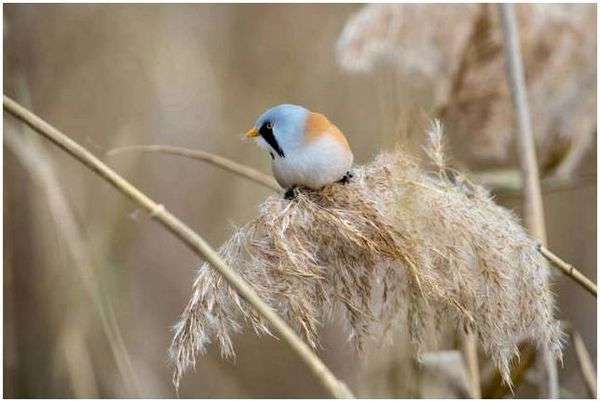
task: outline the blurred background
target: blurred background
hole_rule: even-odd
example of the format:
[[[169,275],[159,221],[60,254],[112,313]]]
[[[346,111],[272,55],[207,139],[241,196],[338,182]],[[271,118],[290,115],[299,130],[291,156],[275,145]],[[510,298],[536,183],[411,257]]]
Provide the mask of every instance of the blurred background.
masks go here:
[[[4,91],[100,157],[144,192],[164,205],[217,248],[231,233],[231,224],[244,224],[271,191],[208,164],[167,155],[128,153],[105,156],[114,147],[137,144],[166,144],[214,152],[270,174],[269,156],[240,138],[265,108],[281,103],[296,103],[326,115],[347,135],[359,165],[398,143],[419,153],[428,118],[439,116],[447,129],[451,161],[493,189],[498,203],[519,213],[521,202],[512,130],[513,118],[503,73],[501,40],[495,6],[475,5],[208,5],[4,5]],[[135,206],[79,164],[4,113],[4,397],[175,397],[167,354],[173,325],[190,296],[198,258]],[[544,180],[544,200],[549,248],[596,282],[596,5],[521,5],[517,9],[532,112]],[[236,361],[223,361],[214,349],[198,359],[197,369],[183,378],[181,397],[327,397],[325,391],[284,343],[247,332],[235,338]],[[457,362],[434,353],[420,366],[415,363],[401,333],[392,346],[371,345],[363,355],[353,352],[338,321],[323,323],[323,360],[360,397],[464,396],[460,380],[451,375]],[[553,279],[561,320],[580,333],[596,367],[596,300],[558,272]],[[570,340],[559,373],[562,396],[588,397]],[[537,369],[532,366],[516,389],[516,396],[539,396]],[[484,354],[480,354],[483,381],[490,372]]]

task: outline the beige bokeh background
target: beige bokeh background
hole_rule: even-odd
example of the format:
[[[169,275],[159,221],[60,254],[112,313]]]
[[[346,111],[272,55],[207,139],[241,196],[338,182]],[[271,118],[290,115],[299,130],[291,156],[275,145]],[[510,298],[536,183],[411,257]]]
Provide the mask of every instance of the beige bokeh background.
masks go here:
[[[361,5],[4,5],[4,92],[29,106],[38,114],[101,157],[143,191],[160,202],[217,247],[231,234],[231,224],[242,224],[252,217],[268,190],[209,165],[170,156],[125,154],[108,158],[103,154],[114,147],[135,144],[167,144],[207,150],[269,172],[269,158],[259,149],[241,140],[242,134],[265,108],[278,103],[296,103],[328,115],[347,135],[359,164],[369,161],[379,151],[407,138],[388,124],[397,112],[417,121],[429,112],[430,93],[410,77],[392,86],[385,84],[391,73],[385,67],[368,76],[342,72],[333,58],[336,40],[349,15]],[[122,381],[100,325],[98,315],[71,261],[39,189],[12,152],[4,148],[4,397],[137,396]],[[171,326],[182,311],[190,292],[198,258],[120,195],[54,147],[43,142],[94,258],[98,284],[112,303],[140,385],[140,394],[149,397],[174,397],[167,356]],[[222,361],[214,348],[199,360],[196,372],[184,377],[181,397],[325,397],[325,392],[283,343],[247,332],[235,339],[237,361]],[[357,355],[348,344],[340,323],[326,323],[323,332],[323,360],[361,396],[417,396],[418,383],[411,375],[405,347],[382,348],[376,343],[363,355]],[[544,194],[550,248],[596,280],[596,182]],[[596,302],[592,297],[558,274],[555,283],[562,318],[580,330],[593,357],[596,352]],[[585,395],[570,345],[566,348],[565,366],[559,370],[561,384],[576,397]],[[580,170],[596,174],[595,144]],[[509,208],[520,209],[518,196],[497,199]],[[19,133],[14,121],[5,115],[5,135]],[[410,143],[419,143],[421,131],[410,131]],[[72,332],[79,335],[80,347],[69,341]],[[460,160],[460,149],[451,149],[454,159]]]

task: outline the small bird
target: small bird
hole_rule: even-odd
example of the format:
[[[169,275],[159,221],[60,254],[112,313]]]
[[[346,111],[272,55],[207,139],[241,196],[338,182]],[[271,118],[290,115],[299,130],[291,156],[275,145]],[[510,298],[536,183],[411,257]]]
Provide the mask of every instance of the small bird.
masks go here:
[[[272,160],[272,169],[275,179],[286,190],[286,198],[293,198],[295,187],[302,186],[312,189],[319,189],[326,185],[338,182],[347,183],[352,176],[350,171],[353,161],[353,155],[346,138],[342,132],[322,114],[312,112],[301,106],[288,104],[282,104],[266,110],[257,120],[253,128],[247,131],[245,137],[254,139],[255,143],[269,152]]]

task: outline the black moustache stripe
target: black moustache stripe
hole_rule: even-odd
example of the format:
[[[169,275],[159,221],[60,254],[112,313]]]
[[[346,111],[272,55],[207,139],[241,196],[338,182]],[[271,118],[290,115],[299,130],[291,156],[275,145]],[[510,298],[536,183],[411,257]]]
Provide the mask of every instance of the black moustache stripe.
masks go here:
[[[268,129],[266,124],[264,124],[259,131],[259,133],[263,139],[267,142],[280,157],[284,158],[285,156],[284,152],[283,151],[279,145],[273,134],[272,129]]]

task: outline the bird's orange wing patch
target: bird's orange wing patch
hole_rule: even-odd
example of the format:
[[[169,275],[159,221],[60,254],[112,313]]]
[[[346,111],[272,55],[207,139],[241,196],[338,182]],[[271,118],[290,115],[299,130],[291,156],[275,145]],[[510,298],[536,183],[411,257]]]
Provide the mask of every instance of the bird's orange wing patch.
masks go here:
[[[324,136],[328,136],[337,142],[342,146],[349,149],[349,146],[347,140],[342,132],[323,115],[319,113],[311,112],[308,116],[305,128],[305,137],[308,143],[312,142]]]

